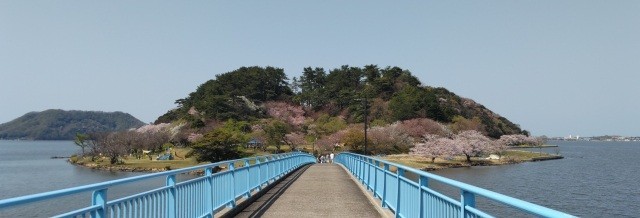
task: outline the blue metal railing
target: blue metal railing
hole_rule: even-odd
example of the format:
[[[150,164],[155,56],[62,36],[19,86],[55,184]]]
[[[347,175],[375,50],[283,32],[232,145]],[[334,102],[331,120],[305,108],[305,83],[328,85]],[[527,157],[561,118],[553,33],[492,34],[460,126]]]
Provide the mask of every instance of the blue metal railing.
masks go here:
[[[543,217],[575,217],[571,215],[484,189],[402,165],[362,155],[350,153],[339,153],[336,158],[336,162],[343,165],[377,198],[381,200],[382,207],[387,207],[393,211],[396,217],[461,217],[465,218],[486,217],[494,217],[476,208],[476,196],[480,196],[498,203],[521,210],[530,214]],[[460,190],[460,200],[455,200],[430,188],[429,183],[431,179]],[[406,177],[404,172],[410,172],[418,176],[417,181]]]
[[[221,162],[169,171],[138,176],[82,186],[60,190],[0,200],[0,210],[8,207],[28,204],[38,201],[48,200],[83,192],[92,192],[92,198],[91,206],[55,216],[56,217],[156,217],[212,217],[218,211],[226,207],[235,207],[237,201],[244,197],[249,197],[253,191],[257,191],[288,173],[306,164],[315,163],[315,159],[311,154],[297,152],[283,154],[255,157]],[[165,185],[156,189],[109,201],[107,200],[108,188],[129,183],[144,181],[163,176],[167,177]],[[176,175],[199,170],[203,170],[205,175],[181,182],[176,182]],[[226,171],[214,172],[216,167],[227,166]],[[242,166],[236,168],[236,164]]]

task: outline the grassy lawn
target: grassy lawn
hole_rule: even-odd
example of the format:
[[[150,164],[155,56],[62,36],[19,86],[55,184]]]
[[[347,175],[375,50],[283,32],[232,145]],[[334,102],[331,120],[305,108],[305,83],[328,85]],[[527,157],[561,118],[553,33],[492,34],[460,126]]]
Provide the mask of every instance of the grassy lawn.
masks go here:
[[[97,157],[95,161],[91,161],[91,157],[85,157],[83,158],[73,157],[69,160],[74,163],[92,168],[102,168],[127,170],[146,171],[176,169],[184,168],[199,165],[207,164],[210,162],[198,162],[195,157],[187,157],[187,154],[193,150],[190,148],[174,147],[171,152],[174,158],[173,160],[156,160],[156,157],[160,154],[145,155],[139,159],[132,156],[128,156],[120,159],[123,163],[111,165],[108,157]],[[259,149],[241,149],[243,156],[248,157],[269,155],[275,153],[277,147],[273,146],[269,146],[265,150]],[[283,145],[281,148],[282,152],[288,152],[292,150],[289,146]],[[236,168],[244,166],[244,160],[233,163]],[[256,160],[252,160],[249,164],[254,164]],[[223,168],[227,168],[227,166],[223,166]],[[150,155],[152,159],[149,158]]]
[[[388,161],[419,169],[429,170],[433,170],[456,167],[483,165],[498,165],[509,164],[532,161],[536,158],[541,158],[554,157],[555,155],[544,153],[515,150],[508,150],[503,153],[501,159],[493,160],[477,157],[471,158],[472,162],[470,163],[466,162],[466,158],[462,156],[457,156],[450,160],[438,158],[432,163],[430,158],[427,158],[419,156],[406,154],[388,155],[382,158]]]
[[[119,159],[124,163],[111,165],[108,157],[98,157],[92,162],[90,157],[79,158],[75,157],[70,158],[70,161],[82,165],[94,168],[108,168],[110,167],[128,169],[148,170],[155,169],[176,169],[199,165],[194,157],[186,158],[187,154],[192,150],[189,148],[175,148],[171,150],[174,155],[174,160],[155,160],[158,154],[144,155],[139,159],[133,156],[129,156]],[[149,158],[150,155],[152,159]]]

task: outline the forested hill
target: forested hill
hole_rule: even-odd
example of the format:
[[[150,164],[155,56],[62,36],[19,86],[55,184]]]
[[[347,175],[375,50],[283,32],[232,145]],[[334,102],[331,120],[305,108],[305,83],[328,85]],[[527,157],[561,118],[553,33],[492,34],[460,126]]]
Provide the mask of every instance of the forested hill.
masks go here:
[[[364,121],[364,100],[367,104],[368,120],[375,125],[417,118],[428,118],[445,124],[450,123],[459,123],[455,126],[473,126],[469,129],[479,129],[490,137],[498,138],[502,135],[526,133],[517,125],[472,100],[458,96],[444,88],[426,86],[407,70],[397,67],[389,67],[381,68],[375,65],[369,65],[362,68],[345,66],[326,71],[322,68],[305,68],[299,78],[288,79],[283,69],[271,67],[243,67],[233,71],[217,75],[215,79],[205,82],[185,98],[176,101],[179,107],[158,118],[157,123],[163,123],[181,120],[191,121],[192,127],[203,127],[213,121],[224,121],[230,119],[251,121],[268,118],[263,105],[268,102],[286,102],[291,105],[302,106],[307,117],[318,117],[318,114],[324,114],[334,117],[339,117],[349,123],[359,123]]]
[[[52,109],[40,112],[31,112],[9,122],[0,125],[0,139],[18,139],[41,140],[72,140],[76,133],[82,133],[105,132],[125,130],[142,126],[144,123],[131,115],[123,112],[107,112],[85,111],[68,111]]]

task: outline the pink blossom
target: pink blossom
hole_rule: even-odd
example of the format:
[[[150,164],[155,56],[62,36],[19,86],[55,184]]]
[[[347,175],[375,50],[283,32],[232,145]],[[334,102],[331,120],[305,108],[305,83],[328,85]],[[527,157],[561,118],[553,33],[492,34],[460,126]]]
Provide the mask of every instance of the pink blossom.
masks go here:
[[[475,130],[466,130],[468,131],[463,131],[456,135],[453,139],[456,141],[456,145],[463,155],[464,153],[468,162],[471,159],[469,158],[478,156],[482,154],[489,153],[493,147],[492,142],[490,139],[479,132]]]
[[[283,102],[268,102],[264,104],[267,109],[267,114],[275,118],[283,121],[288,123],[293,126],[299,126],[303,124],[305,120],[304,111],[301,106],[296,106]]]
[[[427,134],[434,134],[443,136],[446,135],[446,127],[442,124],[430,119],[426,118],[415,118],[417,119],[405,120],[400,124],[400,128],[410,136],[414,138],[419,138]]]
[[[170,125],[169,123],[161,123],[156,125],[152,124],[149,124],[141,127],[135,130],[136,132],[141,133],[156,133],[162,131],[166,131],[167,129]]]
[[[504,145],[505,146],[516,146],[523,145],[538,146],[543,144],[544,142],[542,139],[534,137],[522,135],[517,134],[519,135],[504,135],[497,141],[500,143]]]
[[[193,143],[199,140],[203,137],[203,134],[194,133],[191,133],[187,136],[187,140],[192,143]]]
[[[457,149],[459,148],[456,144],[457,142],[451,138],[443,137],[436,135],[428,134],[423,136],[423,142],[416,144],[414,148],[411,149],[411,154],[422,156],[429,158],[434,162],[437,157],[445,158],[449,158],[459,154],[461,152]]]

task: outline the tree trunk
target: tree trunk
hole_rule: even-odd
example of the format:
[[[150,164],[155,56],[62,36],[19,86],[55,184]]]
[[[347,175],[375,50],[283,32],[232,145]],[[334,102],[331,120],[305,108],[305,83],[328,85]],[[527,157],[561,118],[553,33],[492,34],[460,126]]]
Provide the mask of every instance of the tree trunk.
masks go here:
[[[118,157],[117,156],[113,156],[110,158],[110,162],[112,165],[117,163],[118,159]]]

